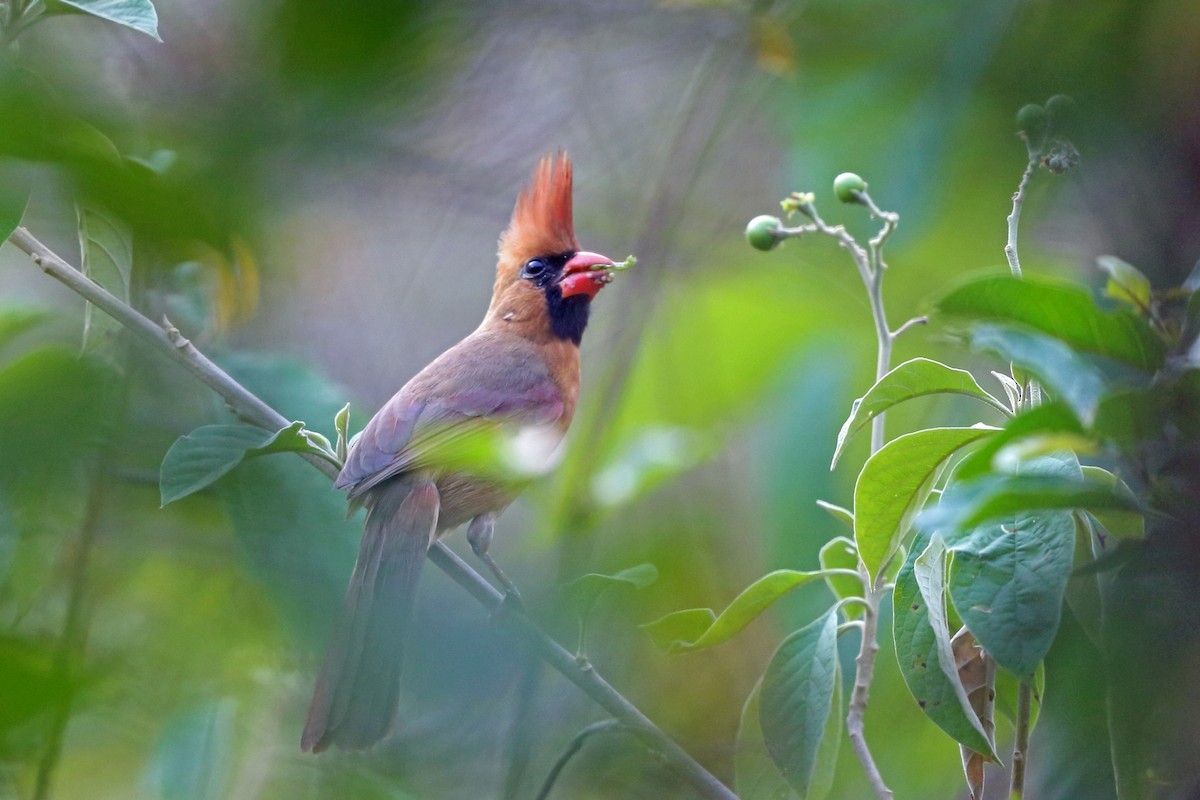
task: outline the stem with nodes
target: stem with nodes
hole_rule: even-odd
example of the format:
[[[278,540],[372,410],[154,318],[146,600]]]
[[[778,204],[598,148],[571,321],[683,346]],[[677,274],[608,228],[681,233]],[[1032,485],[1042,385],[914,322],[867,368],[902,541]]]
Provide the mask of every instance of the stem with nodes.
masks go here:
[[[1008,230],[1008,237],[1005,249],[1005,254],[1011,271],[1014,277],[1021,278],[1022,274],[1017,247],[1019,220],[1029,181],[1037,165],[1037,161],[1033,154],[1031,153],[1017,190],[1014,194],[1012,209],[1007,218]]]
[[[1024,779],[1026,772],[1032,701],[1032,689],[1027,681],[1022,680],[1019,685],[1017,703],[1016,726],[1016,736],[1012,757],[1010,791],[1010,800],[1020,800],[1023,796]]]
[[[1010,781],[1010,799],[1021,800],[1023,793],[1031,720],[1031,704],[1032,688],[1023,678],[1019,683],[1015,727],[1015,734]],[[1012,210],[1007,219],[1008,231],[1005,253],[1012,275],[1017,278],[1022,278],[1018,249],[1018,240],[1020,216],[1030,180],[1038,164],[1036,151],[1026,138],[1028,160],[1017,189],[1013,196]],[[1023,402],[1026,407],[1033,407],[1040,404],[1041,392],[1039,384],[1031,379],[1028,383]]]
[[[790,202],[812,222],[791,228],[780,228],[776,235],[782,238],[809,233],[820,233],[834,238],[851,256],[867,292],[877,339],[876,382],[889,372],[894,341],[905,331],[927,321],[923,316],[910,319],[894,330],[887,323],[883,297],[883,280],[887,267],[881,251],[897,226],[899,218],[896,213],[881,210],[864,190],[854,194],[856,200],[867,207],[872,216],[882,220],[882,226],[864,247],[840,225],[832,226],[825,222],[817,212],[809,196],[793,195]],[[883,575],[873,579],[860,557],[857,573],[864,590],[860,649],[855,661],[856,667],[846,723],[851,745],[866,774],[873,791],[880,800],[891,800],[893,794],[884,781],[871,753],[864,732],[864,719],[878,650],[878,628],[881,603],[891,588]],[[884,415],[880,414],[872,420],[871,439],[871,455],[884,445]]]
[[[142,341],[188,370],[191,374],[222,397],[235,416],[269,430],[280,430],[291,422],[223,371],[164,319],[163,326],[155,323],[67,263],[23,227],[18,227],[9,240],[45,272],[115,319]],[[737,800],[736,795],[687,753],[677,743],[599,675],[587,659],[577,659],[526,615],[506,606],[508,612],[498,617],[527,639],[539,656],[596,702],[660,756],[665,764],[706,798],[713,800]],[[492,613],[502,609],[504,596],[440,541],[430,546],[429,559]],[[338,468],[328,460],[315,456],[302,456],[329,477],[335,477]]]

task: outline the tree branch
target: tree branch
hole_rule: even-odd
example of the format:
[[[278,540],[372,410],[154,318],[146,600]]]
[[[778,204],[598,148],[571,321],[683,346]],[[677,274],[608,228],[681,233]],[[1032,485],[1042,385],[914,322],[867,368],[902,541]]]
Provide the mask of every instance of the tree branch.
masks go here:
[[[272,431],[287,426],[291,422],[240,384],[209,359],[174,328],[157,325],[64,261],[24,228],[19,226],[9,239],[46,273],[107,313],[145,342],[189,371],[198,380],[219,394],[237,416]],[[666,764],[707,799],[737,800],[736,796],[597,673],[588,661],[579,661],[524,614],[513,611],[504,615],[505,622],[529,637],[539,655],[663,757]],[[504,596],[440,541],[430,547],[429,559],[491,612],[500,608]],[[324,460],[310,455],[305,459],[332,478],[338,468]]]

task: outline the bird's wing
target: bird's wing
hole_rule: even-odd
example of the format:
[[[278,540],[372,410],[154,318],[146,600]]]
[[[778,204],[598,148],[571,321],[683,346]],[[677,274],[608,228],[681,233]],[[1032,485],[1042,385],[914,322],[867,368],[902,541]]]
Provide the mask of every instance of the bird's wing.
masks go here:
[[[473,341],[469,338],[442,355],[415,377],[377,412],[356,440],[335,485],[355,497],[400,473],[445,467],[443,460],[454,444],[478,432],[507,424],[546,425],[558,419],[563,411],[563,397],[543,364],[523,349],[497,346],[490,340]]]

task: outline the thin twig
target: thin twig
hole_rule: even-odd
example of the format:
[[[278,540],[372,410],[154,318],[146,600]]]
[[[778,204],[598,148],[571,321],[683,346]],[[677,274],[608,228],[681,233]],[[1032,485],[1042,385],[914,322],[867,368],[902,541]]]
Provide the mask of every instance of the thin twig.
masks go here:
[[[546,800],[550,793],[558,777],[572,757],[580,751],[587,739],[597,734],[624,730],[623,724],[614,718],[594,723],[581,730],[571,741],[556,761],[534,800]]]
[[[927,316],[921,316],[913,317],[902,324],[890,334],[893,340],[897,339],[901,334],[914,327],[927,324],[929,320]]]
[[[1012,756],[1010,791],[1010,800],[1019,800],[1023,797],[1031,719],[1031,706],[1032,688],[1023,679],[1019,684],[1015,725],[1015,739]],[[1020,217],[1029,182],[1037,166],[1036,154],[1027,141],[1028,160],[1017,189],[1013,196],[1012,210],[1007,218],[1008,232],[1005,253],[1012,275],[1017,278],[1022,278],[1018,247]],[[1041,391],[1037,381],[1030,379],[1023,403],[1029,409],[1041,404]]]
[[[862,621],[863,625],[860,649],[855,661],[856,666],[854,684],[852,689],[847,717],[847,731],[854,753],[862,765],[874,793],[881,800],[892,800],[893,794],[886,784],[874,760],[865,737],[864,728],[865,711],[869,700],[869,691],[873,676],[874,666],[879,649],[878,638],[878,626],[879,610],[884,592],[882,588],[869,587],[867,592]],[[869,584],[866,568],[863,566],[864,586]]]
[[[1012,274],[1018,278],[1023,277],[1018,254],[1018,230],[1021,211],[1029,181],[1037,165],[1036,159],[1031,155],[1021,179],[1017,190],[1014,194],[1012,210],[1007,218],[1008,228],[1008,237],[1005,249],[1005,254]]]
[[[880,209],[865,191],[858,196],[872,215],[882,220],[883,224],[877,234],[870,239],[866,250],[841,226],[830,226],[820,216],[811,202],[804,202],[800,210],[812,220],[813,224],[783,231],[791,235],[808,232],[818,232],[834,237],[852,257],[867,291],[877,338],[876,382],[889,372],[893,342],[901,332],[924,319],[909,320],[894,332],[888,326],[882,293],[883,279],[887,266],[882,256],[883,247],[898,225],[899,215]],[[883,574],[873,580],[861,558],[858,565],[858,574],[864,589],[860,649],[856,659],[855,677],[847,713],[847,731],[853,749],[876,796],[881,800],[890,800],[894,796],[883,779],[865,738],[864,719],[878,650],[878,621],[881,602],[888,590]],[[884,414],[879,414],[872,421],[871,454],[877,452],[884,444]]]
[[[1024,785],[1027,763],[1027,756],[1030,732],[1032,689],[1028,681],[1022,680],[1019,685],[1015,726],[1016,730],[1016,737],[1012,757],[1010,792],[1010,800],[1019,800],[1023,797]]]
[[[175,330],[165,330],[85,276],[54,253],[24,228],[18,228],[9,240],[29,256],[45,272],[111,316],[145,342],[192,373],[196,378],[219,394],[237,415],[271,431],[286,427],[291,422],[229,376]],[[511,610],[502,616],[509,624],[529,637],[539,655],[564,676],[661,754],[666,764],[707,798],[718,800],[736,800],[736,796],[600,676],[588,661],[580,662],[525,615]],[[499,610],[504,596],[440,541],[430,547],[429,559],[491,612]],[[305,459],[331,478],[336,474],[336,466],[311,455]]]

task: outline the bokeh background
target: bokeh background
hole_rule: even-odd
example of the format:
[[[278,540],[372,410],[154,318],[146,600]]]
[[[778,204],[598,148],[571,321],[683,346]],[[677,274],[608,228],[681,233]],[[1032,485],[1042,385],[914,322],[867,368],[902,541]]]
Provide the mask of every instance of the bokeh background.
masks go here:
[[[598,298],[584,346],[584,393],[566,463],[503,516],[494,549],[539,620],[570,645],[576,622],[562,610],[562,585],[580,575],[653,562],[661,576],[650,588],[606,595],[592,623],[588,651],[600,672],[726,781],[741,707],[779,640],[830,602],[824,586],[804,587],[726,646],[692,655],[663,656],[636,626],[683,607],[723,607],[744,585],[773,568],[813,569],[820,545],[843,530],[814,501],[847,504],[865,443],[828,471],[837,427],[873,376],[874,343],[865,296],[847,257],[827,240],[795,241],[764,255],[742,240],[743,225],[792,190],[813,190],[826,218],[868,233],[866,214],[835,202],[829,184],[844,169],[862,173],[878,203],[903,215],[889,250],[888,313],[896,326],[962,275],[1002,266],[1006,215],[1026,158],[1012,119],[1017,107],[1062,92],[1076,99],[1071,133],[1084,161],[1064,177],[1036,176],[1024,214],[1025,269],[1098,284],[1093,257],[1111,252],[1141,267],[1161,286],[1179,284],[1200,254],[1200,10],[1189,0],[838,2],[455,1],[336,4],[309,1],[159,0],[161,41],[84,16],[49,19],[22,36],[1,76],[0,153],[7,179],[35,185],[24,224],[72,263],[79,263],[78,198],[133,226],[133,301],[156,318],[163,314],[283,414],[332,436],[334,412],[350,400],[357,426],[429,359],[473,329],[488,304],[496,240],[521,185],[541,154],[565,147],[576,161],[576,230],[585,248],[640,261]],[[179,368],[120,340],[77,360],[84,306],[7,245],[0,252],[0,426],[0,795],[77,798],[531,797],[568,739],[603,712],[537,660],[434,568],[426,571],[396,736],[370,754],[301,755],[297,742],[312,680],[352,564],[360,528],[326,480],[298,459],[279,455],[246,463],[211,490],[160,510],[156,468],[175,437],[230,415]],[[1095,655],[1069,617],[1049,661],[1046,709],[1034,737],[1031,798],[1112,797]],[[961,783],[957,747],[912,704],[885,637],[866,725],[882,770],[899,797],[957,797]],[[689,790],[630,738],[594,739],[562,775],[554,797],[691,797]],[[984,381],[988,366],[932,326],[905,335],[893,363],[924,354],[974,368]],[[931,402],[889,415],[893,433],[932,420],[977,421],[953,402]],[[143,167],[116,170],[67,119],[82,118]],[[865,797],[866,781],[845,746],[832,798]]]

